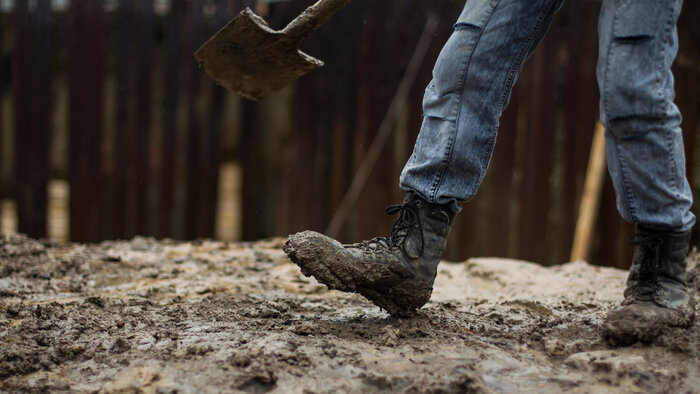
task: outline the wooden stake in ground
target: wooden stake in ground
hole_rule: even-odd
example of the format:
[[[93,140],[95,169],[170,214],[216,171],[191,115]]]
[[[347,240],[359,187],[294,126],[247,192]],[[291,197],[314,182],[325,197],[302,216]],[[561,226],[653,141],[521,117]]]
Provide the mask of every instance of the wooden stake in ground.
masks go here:
[[[600,121],[598,121],[595,130],[589,160],[579,212],[570,258],[570,261],[584,260],[588,259],[592,242],[593,229],[599,208],[602,186],[604,181],[606,161],[605,150],[604,127]]]

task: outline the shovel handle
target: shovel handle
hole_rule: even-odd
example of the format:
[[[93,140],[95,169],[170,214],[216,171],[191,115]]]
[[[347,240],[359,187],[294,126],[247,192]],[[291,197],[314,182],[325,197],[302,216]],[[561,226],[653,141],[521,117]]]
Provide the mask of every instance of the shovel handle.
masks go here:
[[[324,23],[334,14],[352,0],[319,0],[313,5],[309,7],[300,15],[287,25],[281,32],[298,40],[304,39]]]

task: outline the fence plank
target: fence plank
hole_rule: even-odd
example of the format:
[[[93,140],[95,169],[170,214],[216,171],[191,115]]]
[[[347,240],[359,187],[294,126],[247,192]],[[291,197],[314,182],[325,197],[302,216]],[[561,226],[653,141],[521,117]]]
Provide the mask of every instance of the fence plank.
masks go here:
[[[205,132],[202,122],[202,114],[197,109],[197,100],[201,100],[203,76],[201,71],[191,55],[190,60],[185,63],[186,67],[189,71],[187,112],[188,116],[188,128],[184,140],[186,167],[185,178],[185,208],[184,235],[188,240],[198,237],[198,218],[201,208],[200,204],[202,191],[199,187],[199,165],[202,159],[202,136]],[[203,9],[205,4],[205,0],[195,0],[191,2],[190,31],[183,44],[184,52],[190,54],[195,51],[197,46],[205,40],[206,32],[204,25]]]
[[[134,127],[130,116],[129,105],[132,91],[131,78],[133,74],[133,60],[132,33],[134,29],[133,12],[134,0],[119,0],[117,15],[117,35],[114,71],[116,78],[115,94],[116,116],[116,126],[112,141],[112,145],[109,169],[109,173],[105,174],[105,202],[103,210],[110,237],[127,238],[134,235],[133,226],[130,222],[131,200],[128,191],[130,171],[128,167],[130,162],[129,157],[129,152],[132,146],[129,140],[130,132]]]
[[[49,0],[42,0],[36,3],[36,8],[32,13],[28,8],[28,3],[24,1],[17,2],[15,11],[17,32],[15,39],[15,71],[16,75],[15,96],[15,157],[17,161],[15,167],[17,194],[18,230],[33,237],[46,237],[46,224],[48,169],[48,146],[51,110],[49,97],[51,90],[50,46],[51,40],[50,24],[51,12]]]
[[[513,94],[507,108],[503,114],[500,121],[498,141],[495,147],[491,167],[483,185],[488,191],[488,204],[484,213],[487,218],[484,232],[485,236],[482,254],[486,256],[509,256],[509,240],[511,225],[510,220],[511,212],[510,201],[512,197],[513,183],[513,169],[515,165],[518,110],[521,104],[519,94]]]
[[[19,231],[26,231],[31,227],[27,224],[33,222],[31,204],[27,207],[26,202],[31,201],[31,189],[27,190],[31,183],[19,182],[23,179],[23,172],[26,167],[19,163],[23,158],[22,154],[27,153],[25,139],[33,133],[33,121],[31,101],[31,94],[34,89],[34,80],[31,75],[34,47],[37,39],[31,24],[28,2],[20,1],[15,5],[14,18],[14,42],[13,65],[12,70],[14,110],[14,129],[15,175],[16,199],[23,202],[19,208]]]
[[[133,232],[137,234],[148,234],[148,225],[149,201],[148,197],[150,176],[150,150],[152,97],[151,70],[152,66],[153,26],[153,0],[140,0],[136,11],[138,15],[138,28],[134,35],[137,51],[136,88],[136,121],[133,129],[135,133],[130,136],[130,140],[135,144],[129,152],[133,160],[129,160],[131,169],[131,184],[134,203]]]
[[[519,256],[528,260],[545,263],[547,255],[546,237],[547,229],[548,208],[551,203],[548,184],[552,168],[553,133],[552,104],[553,91],[550,78],[552,71],[550,59],[553,52],[553,41],[551,36],[545,38],[531,60],[530,69],[532,80],[530,91],[532,96],[528,107],[528,135],[524,153],[526,157],[521,202],[520,247],[518,252]]]
[[[72,240],[82,242],[100,241],[101,215],[100,203],[101,197],[101,173],[100,169],[101,157],[101,135],[102,134],[104,53],[103,41],[104,33],[103,3],[90,0],[75,0],[71,2],[69,12],[70,18],[68,35],[69,39],[69,55],[70,65],[69,69],[70,105],[69,113],[70,133],[70,160],[69,179],[71,186],[70,211],[70,234]]]
[[[185,11],[185,0],[174,0],[171,4],[170,12],[167,18],[164,42],[165,42],[165,60],[164,81],[165,91],[161,137],[162,160],[159,173],[160,180],[159,197],[159,223],[157,237],[173,236],[175,225],[174,216],[175,202],[175,185],[177,170],[176,160],[177,154],[177,111],[180,104],[180,84],[181,68],[177,66],[181,57],[182,28]]]
[[[7,156],[5,146],[4,137],[6,131],[4,121],[4,105],[7,80],[11,78],[5,78],[6,73],[9,77],[9,72],[6,71],[6,65],[4,60],[0,60],[0,205],[5,197],[7,192],[6,187],[7,187],[4,175],[5,171],[4,167],[5,163],[2,158]],[[0,42],[4,42],[9,23],[5,20],[4,15],[0,15]],[[3,215],[0,214],[0,229],[4,228]]]
[[[241,127],[239,147],[242,166],[242,236],[245,241],[259,238],[265,234],[262,228],[264,215],[261,215],[260,197],[258,189],[261,185],[262,175],[259,152],[261,144],[259,130],[256,130],[256,119],[258,119],[259,107],[257,103],[245,99],[241,101]],[[247,7],[255,9],[256,0],[239,0],[239,9]],[[298,1],[292,1],[293,4],[298,5]],[[300,185],[300,189],[304,186]]]
[[[202,135],[204,150],[199,167],[199,187],[201,191],[199,206],[200,207],[198,237],[213,237],[215,228],[218,193],[219,171],[221,156],[220,145],[223,116],[224,88],[215,85],[212,81],[208,81],[210,88],[210,97],[207,122],[208,126],[207,132]],[[213,34],[226,23],[230,16],[226,2],[218,2],[212,23],[208,27],[207,35]]]

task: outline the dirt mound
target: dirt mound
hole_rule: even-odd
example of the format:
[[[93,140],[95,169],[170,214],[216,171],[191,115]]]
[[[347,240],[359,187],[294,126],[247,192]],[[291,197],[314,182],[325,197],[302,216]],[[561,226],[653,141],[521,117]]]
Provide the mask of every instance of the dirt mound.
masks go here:
[[[474,259],[458,264],[442,263],[432,301],[411,319],[395,319],[358,296],[330,291],[302,274],[281,252],[281,239],[249,244],[159,242],[141,237],[131,241],[62,247],[21,237],[0,240],[0,387],[7,391],[134,392],[381,392],[559,392],[567,390],[582,392],[695,392],[700,385],[700,328],[670,330],[654,343],[611,349],[600,339],[602,317],[620,301],[626,273],[577,262],[547,269],[527,262],[498,259]],[[692,255],[689,282],[698,289],[698,255]]]

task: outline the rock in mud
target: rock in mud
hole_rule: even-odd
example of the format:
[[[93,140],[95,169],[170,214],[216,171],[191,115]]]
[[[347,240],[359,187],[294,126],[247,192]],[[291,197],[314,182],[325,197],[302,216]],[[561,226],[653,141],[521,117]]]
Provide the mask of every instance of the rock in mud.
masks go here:
[[[649,368],[646,360],[641,356],[637,354],[625,355],[620,354],[619,351],[603,350],[597,351],[577,353],[570,356],[564,361],[564,365],[573,369],[581,371],[594,372],[608,372],[619,375],[645,371]]]

